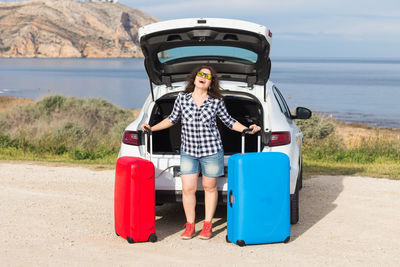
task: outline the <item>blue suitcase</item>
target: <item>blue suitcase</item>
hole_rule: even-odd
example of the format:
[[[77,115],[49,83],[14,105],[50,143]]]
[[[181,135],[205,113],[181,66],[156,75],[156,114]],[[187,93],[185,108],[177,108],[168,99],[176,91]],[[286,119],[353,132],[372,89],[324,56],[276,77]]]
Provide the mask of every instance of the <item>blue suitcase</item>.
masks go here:
[[[290,239],[290,162],[289,158],[286,154],[278,152],[244,153],[244,138],[245,132],[242,135],[242,154],[236,154],[231,156],[228,161],[228,193],[227,216],[227,241],[242,246],[249,244],[259,244],[283,242],[287,243]],[[258,138],[258,147],[260,150],[260,135]]]

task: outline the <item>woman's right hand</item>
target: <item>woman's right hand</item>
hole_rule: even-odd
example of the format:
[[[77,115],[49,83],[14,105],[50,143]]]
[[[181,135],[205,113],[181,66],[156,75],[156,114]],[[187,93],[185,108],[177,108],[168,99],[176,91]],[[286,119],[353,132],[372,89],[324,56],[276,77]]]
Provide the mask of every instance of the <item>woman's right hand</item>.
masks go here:
[[[146,127],[150,129],[151,131],[151,126],[149,124],[145,123],[141,126],[141,129],[144,131],[148,131],[144,128]]]

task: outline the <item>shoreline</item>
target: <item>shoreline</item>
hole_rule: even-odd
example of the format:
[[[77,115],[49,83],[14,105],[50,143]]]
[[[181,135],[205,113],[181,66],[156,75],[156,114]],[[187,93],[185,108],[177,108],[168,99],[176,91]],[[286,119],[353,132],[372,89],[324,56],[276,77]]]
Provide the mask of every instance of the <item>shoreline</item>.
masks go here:
[[[400,128],[374,126],[364,122],[350,121],[336,119],[335,117],[327,112],[312,111],[325,119],[331,119],[336,123],[340,125],[344,124],[349,127],[354,128],[358,128],[370,130],[380,130],[399,131],[400,135]],[[8,109],[18,105],[23,104],[34,103],[40,99],[36,100],[28,97],[8,96],[1,95],[5,90],[10,91],[7,89],[0,89],[0,111]],[[141,108],[135,109],[127,108],[136,114],[138,114],[138,110]],[[39,98],[45,97],[44,95]],[[80,97],[74,97],[78,99]],[[52,93],[48,95],[53,95]]]

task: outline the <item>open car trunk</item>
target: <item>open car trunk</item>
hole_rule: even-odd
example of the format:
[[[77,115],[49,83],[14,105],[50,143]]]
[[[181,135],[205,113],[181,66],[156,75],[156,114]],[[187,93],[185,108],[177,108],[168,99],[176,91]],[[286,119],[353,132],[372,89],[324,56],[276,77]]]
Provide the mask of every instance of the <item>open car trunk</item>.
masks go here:
[[[244,125],[247,126],[254,124],[260,125],[263,130],[263,122],[263,115],[260,102],[253,96],[246,93],[223,91],[225,105],[230,115]],[[178,155],[181,143],[181,122],[167,129],[153,133],[153,154],[167,154]],[[225,155],[229,155],[241,152],[241,134],[226,127],[217,116],[217,124],[222,140]],[[151,114],[150,125],[154,125],[170,115],[172,111],[175,100],[179,92],[175,92],[164,96],[157,100]],[[257,135],[247,135],[245,152],[257,152]],[[265,144],[262,140],[260,151]]]

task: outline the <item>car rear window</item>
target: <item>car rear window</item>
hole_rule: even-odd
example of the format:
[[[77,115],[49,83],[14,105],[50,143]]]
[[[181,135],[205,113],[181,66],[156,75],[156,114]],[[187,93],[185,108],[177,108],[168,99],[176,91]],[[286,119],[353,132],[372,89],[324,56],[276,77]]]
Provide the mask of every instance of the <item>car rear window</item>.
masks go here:
[[[157,54],[158,58],[161,63],[172,63],[177,61],[181,61],[192,60],[193,58],[214,57],[218,57],[222,60],[238,62],[246,64],[252,64],[256,63],[257,59],[257,54],[252,51],[245,49],[236,47],[224,46],[187,46],[183,47],[174,48],[162,51]]]

